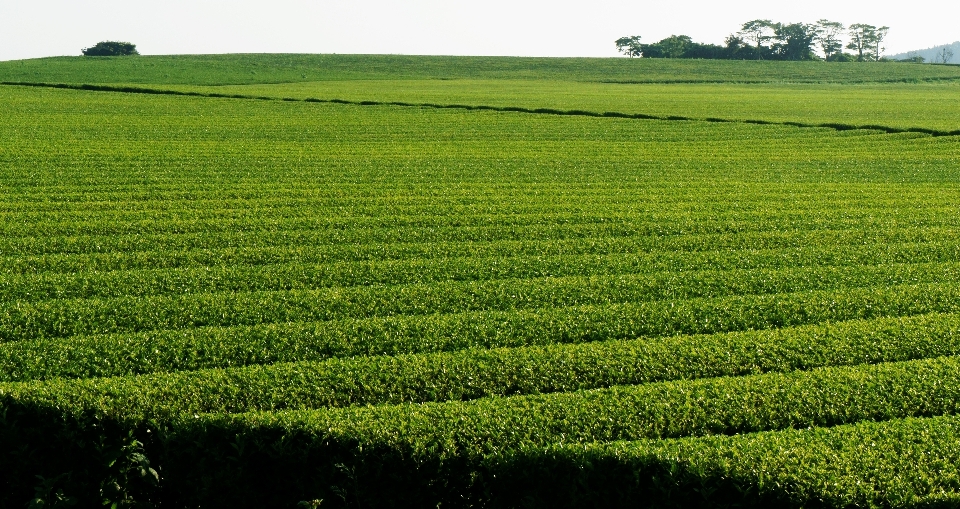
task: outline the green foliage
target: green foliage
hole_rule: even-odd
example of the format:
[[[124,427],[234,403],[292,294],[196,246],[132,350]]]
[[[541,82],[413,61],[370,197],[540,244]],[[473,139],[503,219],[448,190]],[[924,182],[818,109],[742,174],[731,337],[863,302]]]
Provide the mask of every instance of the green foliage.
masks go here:
[[[842,23],[832,21],[825,19],[821,19],[816,24],[814,28],[814,41],[819,45],[826,61],[835,61],[842,55],[843,45],[842,41],[840,37],[842,33],[846,28]]]
[[[843,24],[823,19],[814,24],[802,23],[778,23],[765,18],[745,22],[738,32],[727,37],[724,46],[696,43],[688,36],[673,35],[654,44],[644,45],[639,43],[640,36],[620,38],[617,42],[618,50],[629,56],[642,56],[650,58],[742,59],[799,61],[804,60],[820,60],[813,48],[815,43],[819,45],[826,61],[851,61],[841,52],[844,47],[840,37],[845,28]],[[857,50],[858,54],[857,61],[880,61],[883,50],[882,43],[889,28],[855,23],[849,29],[850,41],[845,48]]]
[[[125,60],[161,68],[143,74],[146,81],[183,63],[182,73],[163,82],[226,83],[240,75],[236,63],[262,64],[260,75],[282,81],[321,61],[325,77],[478,75],[538,79],[470,82],[425,80],[227,87],[99,85],[3,86],[0,91],[0,449],[0,505],[153,507],[562,506],[875,506],[948,505],[958,500],[956,434],[960,379],[960,220],[956,213],[960,159],[953,105],[934,111],[916,106],[954,85],[850,85],[849,68],[877,81],[954,76],[913,66],[790,62],[667,62],[379,57],[232,56]],[[637,75],[728,81],[759,76],[772,68],[777,76],[848,83],[844,87],[765,85],[633,85],[542,81],[551,76],[570,80]],[[117,81],[135,67],[118,59],[88,59],[83,70],[72,60],[45,61],[66,81]],[[812,106],[830,92],[866,102]],[[703,97],[727,95],[725,105],[705,107]],[[859,96],[887,91],[883,107]]]
[[[691,37],[683,35],[679,36],[673,35],[658,42],[662,56],[668,58],[679,58],[685,55],[689,46],[693,43]]]
[[[955,315],[932,314],[900,319],[855,320],[836,324],[699,336],[490,349],[474,348],[447,353],[337,358],[321,362],[295,361],[235,368],[180,371],[138,377],[86,378],[70,381],[47,376],[50,381],[0,385],[0,392],[9,398],[51,400],[61,408],[93,404],[105,415],[146,419],[194,413],[263,411],[268,410],[474,399],[486,396],[559,392],[632,384],[812,369],[816,367],[899,361],[960,353],[960,323]],[[98,358],[99,363],[105,361],[123,371],[123,359]],[[168,363],[163,369],[185,368]]]
[[[857,61],[880,61],[883,51],[882,43],[890,27],[877,27],[869,24],[857,23],[849,26],[848,31],[850,37],[850,41],[845,48],[856,51]]]
[[[763,58],[765,52],[764,42],[773,38],[773,32],[775,24],[770,19],[758,19],[746,22],[742,25],[739,33],[746,41],[750,42],[753,46],[755,56],[758,60]]]
[[[792,23],[790,24],[778,24],[774,27],[776,42],[772,45],[773,54],[783,60],[816,60],[817,58],[813,51],[812,47],[817,37],[817,26],[803,23]]]
[[[955,86],[948,81],[938,85],[917,86],[917,79],[906,77],[899,83],[849,85],[841,87],[813,85],[727,84],[679,83],[672,84],[634,83],[584,83],[487,80],[405,80],[396,87],[387,88],[377,81],[348,81],[295,84],[205,87],[162,87],[187,93],[222,94],[294,99],[336,98],[360,103],[455,104],[476,108],[524,108],[531,111],[550,109],[585,112],[601,116],[608,112],[626,117],[636,115],[662,118],[674,117],[736,121],[758,120],[780,123],[843,126],[848,129],[868,126],[901,129],[935,129],[950,133],[959,129],[955,118],[960,114],[960,102],[944,99],[955,91]],[[755,61],[741,64],[759,66],[786,66],[794,63]],[[819,63],[839,72],[845,71],[846,63]],[[868,72],[872,64],[860,63],[857,72]],[[936,101],[941,107],[933,109],[925,105]],[[669,59],[653,59],[654,62],[674,62]]]
[[[172,433],[195,432],[206,426],[216,429],[246,428],[252,440],[258,434],[279,426],[294,434],[312,435],[319,446],[356,443],[390,443],[396,450],[425,459],[479,458],[502,451],[547,446],[558,441],[597,442],[741,433],[771,429],[824,427],[865,420],[886,420],[903,417],[954,414],[958,403],[950,397],[960,386],[957,359],[950,357],[895,363],[724,378],[676,381],[584,391],[434,403],[248,413],[187,415],[174,420]]]
[[[956,311],[957,290],[930,285],[882,290],[873,289],[684,302],[643,305],[586,306],[558,309],[534,309],[526,311],[468,313],[311,323],[275,324],[247,327],[211,327],[132,334],[82,337],[51,341],[18,341],[2,346],[3,363],[9,380],[62,377],[115,376],[120,374],[186,370],[367,355],[385,355],[453,351],[476,347],[491,348],[609,340],[641,336],[656,337],[677,334],[714,333],[870,317]],[[791,310],[803,316],[789,316]]]
[[[507,454],[489,463],[510,466],[497,472],[498,488],[507,493],[524,493],[524,503],[546,507],[572,507],[599,504],[629,508],[629,501],[639,499],[668,506],[723,506],[729,504],[748,507],[805,507],[813,504],[824,507],[949,507],[957,504],[960,424],[955,416],[924,419],[913,418],[822,428],[777,431],[743,435],[687,438],[677,440],[621,442],[612,444],[562,445]],[[817,480],[830,479],[831,483],[817,485]],[[870,479],[869,488],[863,485],[863,479]],[[517,504],[518,497],[507,500]]]
[[[107,41],[102,41],[91,47],[82,50],[83,55],[88,57],[97,56],[120,56],[139,55],[135,45],[127,42]]]
[[[782,294],[810,291],[816,288],[837,289],[894,285],[906,280],[915,284],[941,283],[943,291],[952,292],[960,280],[960,271],[955,265],[898,266],[852,271],[845,268],[823,269],[727,271],[719,273],[693,271],[682,275],[647,276],[624,274],[596,277],[554,277],[538,280],[496,279],[478,282],[346,287],[315,290],[288,289],[279,291],[229,291],[225,293],[199,293],[180,296],[133,296],[108,299],[88,298],[81,301],[70,299],[36,302],[17,301],[14,307],[0,308],[0,339],[6,341],[214,326],[221,327],[267,323],[321,321],[419,315],[626,304],[702,298],[713,299],[745,295]]]
[[[738,61],[714,61],[704,62],[676,59],[555,58],[373,55],[233,54],[217,55],[142,56],[134,59],[114,58],[55,57],[17,61],[0,62],[0,82],[181,84],[204,85],[292,83],[323,81],[390,80],[403,79],[430,80],[445,79],[540,80],[591,82],[696,83],[869,83],[896,81],[958,80],[957,67],[925,66],[893,66],[881,68],[868,65],[832,67],[813,62],[798,62],[787,64],[768,62],[761,64]]]
[[[100,481],[100,494],[103,505],[114,509],[130,507],[141,507],[145,505],[143,499],[139,500],[134,490],[140,484],[154,489],[159,485],[160,479],[159,474],[150,465],[150,461],[143,452],[143,444],[134,438],[132,432],[128,432],[127,437],[121,442],[112,446],[104,447],[106,464],[108,472],[104,479]]]
[[[640,42],[640,36],[619,37],[615,42],[618,52],[619,52],[629,57],[639,57],[643,55],[643,46]]]

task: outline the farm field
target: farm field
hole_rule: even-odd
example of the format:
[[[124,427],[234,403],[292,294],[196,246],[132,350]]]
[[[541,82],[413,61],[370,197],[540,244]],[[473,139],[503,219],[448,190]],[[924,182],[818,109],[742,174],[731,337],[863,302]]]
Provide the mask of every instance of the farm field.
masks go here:
[[[476,59],[463,69],[456,59],[413,57],[341,57],[325,79],[288,83],[242,81],[257,58],[273,78],[299,73],[322,57],[300,56],[284,71],[282,56],[249,56],[25,61],[32,83],[115,84],[114,91],[0,85],[0,450],[0,505],[13,508],[33,502],[191,507],[399,506],[635,506],[638,500],[668,506],[949,507],[960,497],[960,136],[783,124],[846,124],[956,132],[958,106],[950,66],[875,66],[859,78],[847,68],[767,67],[799,82],[740,83],[768,75],[745,63],[544,60]],[[639,65],[718,83],[611,84],[589,81],[612,73],[622,81]],[[123,92],[133,82],[153,89],[249,96],[262,99]],[[537,108],[650,114],[654,118],[554,114]],[[518,107],[520,111],[382,104],[378,101]],[[16,81],[17,62],[2,62],[0,81]],[[137,82],[130,73],[151,62],[160,66]],[[439,82],[430,76],[459,69],[464,79]],[[158,80],[164,64],[182,74]],[[722,117],[729,123],[665,117]],[[902,83],[907,69],[920,83]]]
[[[201,55],[139,56],[133,59],[58,57],[0,62],[0,82],[85,83],[99,84],[114,83],[213,85],[229,85],[354,80],[375,80],[512,79],[589,82],[660,83],[956,83],[960,80],[960,67],[953,65],[937,65],[850,63],[596,58],[549,58],[381,55],[234,54],[230,55]]]
[[[958,130],[956,120],[960,113],[960,67],[890,63],[878,65],[852,63],[695,61],[652,59],[557,59],[340,55],[226,55],[216,56],[144,57],[132,60],[57,58],[0,63],[0,82],[29,82],[101,85],[281,99],[306,99],[494,107],[626,114],[704,120],[786,122],[821,125],[923,130],[948,133]]]
[[[636,84],[527,80],[347,80],[297,83],[205,87],[173,85],[162,88],[192,92],[280,98],[389,102],[421,104],[511,107],[604,113],[609,112],[646,115],[667,118],[683,117],[700,120],[757,121],[907,129],[917,128],[951,132],[957,130],[957,119],[960,115],[960,84],[764,84],[714,83]]]

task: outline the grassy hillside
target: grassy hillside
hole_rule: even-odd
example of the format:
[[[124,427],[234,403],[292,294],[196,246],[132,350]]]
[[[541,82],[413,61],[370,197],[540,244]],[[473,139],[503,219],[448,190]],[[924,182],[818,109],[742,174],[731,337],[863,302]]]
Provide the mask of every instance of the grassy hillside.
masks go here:
[[[796,122],[808,124],[843,124],[855,126],[878,126],[903,129],[923,128],[950,132],[960,130],[960,83],[920,84],[730,84],[625,84],[527,80],[352,80],[285,84],[206,87],[169,85],[162,88],[213,94],[236,94],[257,97],[389,102],[424,103],[430,104],[559,109],[602,113],[611,112],[657,116],[742,121]]]
[[[949,81],[960,81],[960,67],[901,64],[802,62],[712,61],[609,58],[550,58],[351,55],[240,54],[236,55],[198,55],[119,57],[62,57],[0,62],[0,81],[91,83],[189,84],[202,85],[251,84],[336,80],[379,79],[542,79],[573,81],[659,83],[691,82],[774,83],[849,83]]]
[[[638,503],[686,507],[948,507],[960,500],[960,148],[959,136],[771,124],[559,114],[546,112],[192,96],[0,85],[0,390],[0,505],[207,507],[375,506],[632,507]],[[385,80],[351,83],[336,81],[274,86],[152,85],[160,88],[307,97],[320,91],[386,99],[640,109],[744,118],[754,114],[948,125],[952,102],[934,100],[956,84],[789,85],[685,84],[635,85],[524,80]],[[686,64],[691,72],[716,73],[713,62]],[[845,100],[819,104],[831,92]],[[737,70],[757,63],[724,63]]]

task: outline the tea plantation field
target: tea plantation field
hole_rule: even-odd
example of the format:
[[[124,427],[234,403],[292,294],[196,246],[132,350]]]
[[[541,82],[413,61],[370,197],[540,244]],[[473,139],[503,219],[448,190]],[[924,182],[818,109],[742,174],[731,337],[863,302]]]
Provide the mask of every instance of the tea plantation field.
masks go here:
[[[960,79],[960,65],[924,65],[900,63],[857,63],[596,58],[552,58],[388,55],[232,54],[228,55],[155,55],[126,59],[107,57],[56,57],[0,62],[0,81],[63,83],[120,83],[206,85],[232,85],[354,80],[387,80],[510,79],[560,81],[625,83],[843,83],[957,83]]]
[[[960,116],[960,83],[920,84],[902,84],[714,83],[636,84],[533,80],[347,80],[276,84],[216,86],[169,85],[160,89],[192,93],[297,100],[341,100],[354,103],[397,103],[422,105],[484,107],[598,114],[643,116],[664,119],[683,119],[717,121],[792,123],[848,129],[860,128],[909,130],[918,129],[933,132],[960,134],[957,120]]]
[[[0,62],[0,101],[0,505],[156,507],[634,507],[640,504],[674,507],[949,507],[960,504],[960,131],[955,66],[824,67],[745,63],[476,59],[457,66],[439,57],[342,57],[326,79],[241,81],[255,65],[305,76],[304,67],[278,68],[283,55]],[[605,75],[628,82],[640,65],[716,83],[600,83]],[[462,80],[436,81],[434,74],[460,69]],[[19,66],[35,74],[26,79],[10,74]],[[136,65],[157,67],[136,80]]]

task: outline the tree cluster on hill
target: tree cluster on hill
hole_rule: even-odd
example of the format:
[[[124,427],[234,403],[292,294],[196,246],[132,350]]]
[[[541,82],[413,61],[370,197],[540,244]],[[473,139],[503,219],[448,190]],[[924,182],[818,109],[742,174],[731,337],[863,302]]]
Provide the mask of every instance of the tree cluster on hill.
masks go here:
[[[137,55],[139,54],[136,49],[136,45],[128,42],[110,41],[102,41],[89,48],[85,48],[81,50],[84,56],[116,56]]]
[[[823,19],[813,23],[780,23],[765,19],[759,19],[745,22],[737,32],[728,36],[722,45],[695,42],[688,35],[672,35],[655,43],[643,44],[640,36],[623,37],[615,41],[618,51],[630,57],[665,58],[804,60],[850,61],[880,61],[884,49],[882,45],[890,27],[859,23],[846,26],[841,23]],[[848,53],[844,49],[853,51]]]

